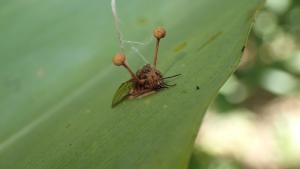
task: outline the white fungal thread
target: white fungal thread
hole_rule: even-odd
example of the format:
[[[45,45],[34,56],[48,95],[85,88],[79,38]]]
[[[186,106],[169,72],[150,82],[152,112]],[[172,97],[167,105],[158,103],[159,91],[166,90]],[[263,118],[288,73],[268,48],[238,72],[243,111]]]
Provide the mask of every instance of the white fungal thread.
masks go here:
[[[138,55],[144,62],[149,63],[149,62],[143,54],[139,51],[137,47],[133,46],[136,45],[138,45],[145,46],[146,44],[142,42],[138,42],[134,41],[124,40],[124,38],[123,34],[121,30],[120,23],[120,17],[118,16],[116,4],[116,0],[111,0],[112,14],[113,14],[115,27],[116,30],[119,43],[120,50],[123,54],[125,50],[125,44],[129,44],[130,45],[130,49]]]
[[[123,39],[123,35],[120,28],[120,20],[117,13],[116,4],[116,0],[112,0],[111,3],[112,11],[114,19],[115,26],[117,33],[118,38],[119,40],[120,50],[123,51],[124,51]]]
[[[149,62],[145,57],[136,47],[132,46],[131,45],[131,49],[139,56],[140,56],[140,57],[145,63],[149,63]]]
[[[141,42],[129,41],[123,40],[123,42],[131,44],[141,45],[145,45],[145,44]]]

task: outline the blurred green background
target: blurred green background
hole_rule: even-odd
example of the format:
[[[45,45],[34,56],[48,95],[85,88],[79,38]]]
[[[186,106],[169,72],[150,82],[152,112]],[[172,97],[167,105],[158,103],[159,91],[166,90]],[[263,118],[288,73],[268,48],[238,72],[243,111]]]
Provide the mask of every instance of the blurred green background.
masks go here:
[[[267,0],[266,4],[257,17],[256,22],[243,55],[239,68],[223,87],[219,94],[207,113],[195,144],[196,149],[190,164],[191,169],[205,168],[212,169],[300,169],[300,85],[299,81],[300,69],[300,1],[294,0]]]

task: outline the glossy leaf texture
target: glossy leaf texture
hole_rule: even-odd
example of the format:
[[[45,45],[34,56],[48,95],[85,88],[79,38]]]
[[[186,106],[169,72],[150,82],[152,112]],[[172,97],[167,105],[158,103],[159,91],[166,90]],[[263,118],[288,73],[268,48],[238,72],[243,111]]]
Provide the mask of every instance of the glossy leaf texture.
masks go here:
[[[192,150],[194,140],[201,123],[202,118],[208,106],[226,80],[238,66],[242,54],[241,50],[244,46],[257,9],[263,2],[259,0],[174,0],[170,1],[148,0],[117,1],[124,39],[144,43],[144,45],[126,44],[126,53],[130,66],[135,70],[142,67],[147,59],[151,64],[154,48],[152,30],[157,26],[164,26],[167,30],[167,36],[161,42],[158,61],[158,67],[166,77],[175,74],[183,74],[176,79],[177,86],[157,93],[145,98],[125,101],[112,110],[111,103],[115,91],[121,83],[131,78],[124,68],[112,66],[111,59],[119,49],[109,1],[93,0],[88,1],[78,0],[41,0],[2,0],[0,4],[0,80],[0,168],[7,169],[172,169],[186,169]]]

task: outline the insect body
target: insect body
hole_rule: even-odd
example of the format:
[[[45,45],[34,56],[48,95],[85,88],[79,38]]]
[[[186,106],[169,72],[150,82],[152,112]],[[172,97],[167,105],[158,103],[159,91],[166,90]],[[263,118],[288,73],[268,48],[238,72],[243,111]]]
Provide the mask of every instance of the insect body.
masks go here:
[[[127,69],[131,76],[131,79],[126,82],[123,83],[119,88],[115,94],[112,103],[112,107],[116,106],[119,103],[125,99],[129,97],[130,98],[134,98],[144,96],[164,88],[167,88],[175,85],[169,85],[165,83],[165,79],[172,78],[180,75],[173,75],[175,76],[166,77],[164,78],[162,74],[156,67],[158,51],[160,40],[160,39],[165,37],[166,33],[165,29],[161,28],[156,28],[153,33],[157,41],[156,40],[156,45],[154,55],[154,60],[153,65],[147,64],[135,73],[132,71],[126,62],[126,57],[124,54],[120,53],[116,54],[113,58],[113,63],[118,66],[123,66]]]

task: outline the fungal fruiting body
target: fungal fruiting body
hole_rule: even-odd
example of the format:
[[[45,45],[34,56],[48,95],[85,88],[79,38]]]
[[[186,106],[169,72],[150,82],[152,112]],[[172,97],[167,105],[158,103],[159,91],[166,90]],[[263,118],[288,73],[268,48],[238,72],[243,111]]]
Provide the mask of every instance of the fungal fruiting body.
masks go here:
[[[116,106],[120,102],[127,98],[134,98],[144,96],[164,88],[167,88],[175,85],[169,85],[165,83],[165,79],[172,78],[179,75],[176,75],[169,77],[164,78],[161,72],[156,68],[157,58],[160,40],[166,36],[166,30],[161,27],[154,29],[153,34],[156,39],[156,45],[154,53],[154,58],[153,65],[147,64],[145,65],[139,70],[135,73],[131,70],[129,66],[126,62],[126,56],[122,53],[116,54],[113,58],[113,63],[117,66],[122,66],[126,68],[131,76],[131,79],[121,85],[115,94],[112,103],[112,107]]]

